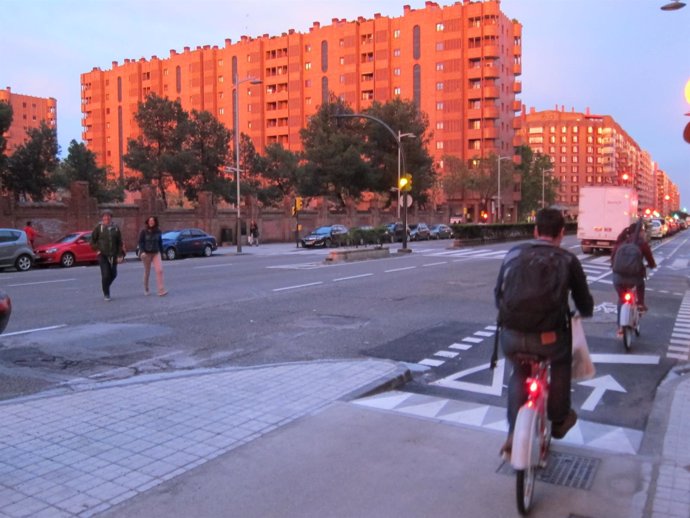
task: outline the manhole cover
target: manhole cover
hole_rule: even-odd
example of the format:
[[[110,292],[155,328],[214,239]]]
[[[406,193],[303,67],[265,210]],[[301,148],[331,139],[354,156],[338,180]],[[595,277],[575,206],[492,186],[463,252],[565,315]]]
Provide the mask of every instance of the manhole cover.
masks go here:
[[[572,488],[585,490],[589,490],[591,487],[600,463],[600,459],[593,458],[553,451],[550,453],[547,467],[537,473],[538,481]],[[514,471],[509,463],[503,462],[497,472],[508,475],[513,475]]]

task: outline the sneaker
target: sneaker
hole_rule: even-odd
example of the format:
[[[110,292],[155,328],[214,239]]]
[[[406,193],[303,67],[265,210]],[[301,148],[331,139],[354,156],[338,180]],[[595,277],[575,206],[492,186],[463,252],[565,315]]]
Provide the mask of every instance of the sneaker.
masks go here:
[[[512,442],[513,438],[512,434],[509,434],[505,442],[502,446],[500,450],[499,454],[505,462],[509,462],[511,458],[512,450]]]
[[[562,439],[568,432],[576,423],[577,419],[577,413],[573,410],[571,408],[567,416],[563,421],[558,423],[554,422],[552,424],[552,437],[556,439]]]
[[[112,301],[111,300],[110,296],[104,296],[104,300],[110,302],[108,301]]]
[[[150,291],[147,289],[144,290],[144,295],[147,296],[151,295],[150,294]]]
[[[166,296],[168,293],[168,291],[164,291],[159,293],[159,296],[162,297]]]

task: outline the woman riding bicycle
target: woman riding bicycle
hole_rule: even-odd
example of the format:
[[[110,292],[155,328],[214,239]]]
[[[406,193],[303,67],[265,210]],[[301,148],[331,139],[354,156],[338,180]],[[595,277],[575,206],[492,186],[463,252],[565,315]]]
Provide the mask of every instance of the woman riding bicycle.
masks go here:
[[[624,293],[632,287],[636,287],[638,306],[640,311],[647,311],[647,307],[645,304],[645,286],[646,270],[643,259],[646,260],[648,268],[656,268],[656,264],[650,247],[647,241],[644,226],[641,220],[627,227],[620,233],[612,250],[611,257],[611,262],[613,270],[613,283],[618,295],[618,312],[620,312],[621,301]],[[616,261],[616,255],[623,246],[629,244],[636,245],[641,253],[639,255],[639,263],[635,271],[625,271],[618,269]],[[623,331],[619,329],[619,335]]]

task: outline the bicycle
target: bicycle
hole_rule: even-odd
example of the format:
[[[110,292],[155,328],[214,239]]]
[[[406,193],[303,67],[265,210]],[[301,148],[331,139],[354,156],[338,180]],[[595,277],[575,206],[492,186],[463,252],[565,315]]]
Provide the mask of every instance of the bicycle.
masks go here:
[[[524,354],[518,354],[515,359],[521,362],[528,363],[531,368],[531,375],[526,379],[527,389],[527,400],[521,407],[517,416],[513,436],[510,460],[511,465],[516,472],[516,494],[518,511],[523,515],[528,514],[532,504],[537,470],[546,468],[551,439],[551,423],[547,415],[547,407],[550,373],[550,364],[548,360],[536,355]]]
[[[630,350],[632,345],[633,335],[640,337],[640,325],[641,313],[638,306],[636,287],[631,288],[626,288],[621,297],[618,324],[622,332],[623,343],[626,351]]]

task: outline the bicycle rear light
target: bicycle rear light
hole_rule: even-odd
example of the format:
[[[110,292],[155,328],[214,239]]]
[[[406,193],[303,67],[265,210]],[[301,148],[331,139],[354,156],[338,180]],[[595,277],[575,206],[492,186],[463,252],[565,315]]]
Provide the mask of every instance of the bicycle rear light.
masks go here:
[[[532,395],[536,395],[539,391],[540,387],[540,384],[538,380],[533,378],[528,378],[527,381],[528,392]]]
[[[624,295],[624,301],[627,303],[632,302],[633,297],[631,292],[626,292]]]

